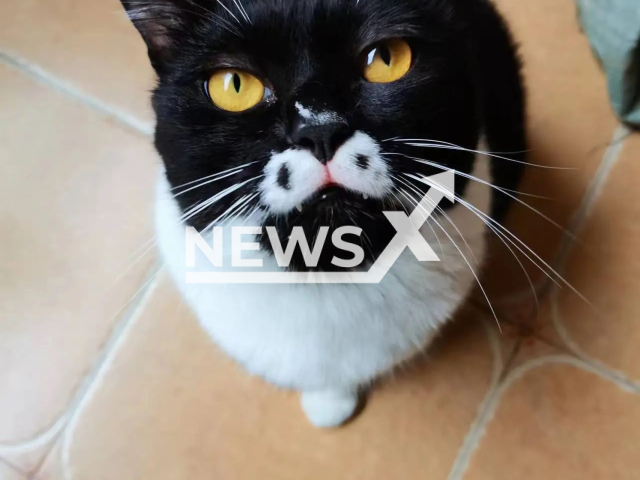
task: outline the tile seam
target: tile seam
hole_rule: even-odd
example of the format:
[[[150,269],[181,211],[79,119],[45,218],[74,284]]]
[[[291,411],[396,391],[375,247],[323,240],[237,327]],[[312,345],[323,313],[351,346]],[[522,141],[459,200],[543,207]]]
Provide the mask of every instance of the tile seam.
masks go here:
[[[615,129],[612,140],[594,177],[580,207],[572,219],[570,232],[577,235],[587,222],[598,200],[601,196],[612,172],[622,155],[627,138],[633,133],[631,129],[621,124]],[[558,304],[558,288],[554,285],[549,285],[549,295],[551,307],[551,316],[552,322],[560,338],[567,348],[579,359],[587,364],[600,375],[617,385],[624,390],[640,394],[640,381],[631,378],[622,372],[612,368],[597,358],[585,352],[571,336],[564,323]],[[558,271],[562,274],[573,247],[573,239],[565,236],[556,256],[556,263]]]
[[[568,232],[564,234],[551,265],[561,273],[565,261],[573,246],[573,236],[579,231],[591,212],[601,194],[611,172],[621,155],[625,139],[630,134],[630,130],[623,125],[619,125],[614,130],[613,137],[603,156],[599,166],[567,228]],[[505,366],[505,378],[497,385],[492,385],[475,420],[472,424],[449,474],[446,480],[461,480],[464,476],[474,453],[480,444],[481,438],[498,407],[502,394],[516,378],[512,380],[512,375],[517,375],[521,368],[531,364],[531,369],[535,367],[538,359],[534,359],[509,372],[509,365]],[[615,383],[619,384],[607,369],[598,368],[584,358],[558,355],[557,357],[564,357],[575,360],[581,368],[587,370]],[[537,286],[543,297],[548,284],[548,280]],[[544,359],[551,359],[556,357],[540,357]],[[523,371],[520,375],[527,373],[528,369]],[[565,345],[572,350],[571,345]],[[565,338],[561,339],[566,343]]]
[[[465,436],[459,449],[446,480],[460,480],[466,470],[470,459],[478,444],[478,431],[483,429],[482,423],[486,410],[491,404],[495,395],[498,390],[501,378],[504,373],[505,366],[499,340],[492,323],[485,319],[483,314],[482,322],[485,329],[492,356],[492,360],[493,364],[491,381],[488,390],[478,406],[478,411]]]
[[[27,478],[28,474],[21,469],[14,465],[11,462],[4,458],[0,457],[0,464],[5,466],[8,469],[21,477]]]
[[[64,480],[72,478],[69,468],[70,445],[73,437],[74,429],[85,407],[92,398],[98,385],[109,369],[120,350],[121,345],[125,342],[135,325],[146,309],[159,285],[163,270],[161,265],[156,265],[155,272],[134,296],[138,301],[129,306],[128,313],[120,324],[117,331],[111,337],[100,358],[90,376],[86,379],[84,391],[78,396],[76,401],[69,413],[69,421],[62,432],[60,440],[61,444],[61,461]],[[33,472],[36,476],[40,472]]]
[[[154,287],[153,281],[158,279],[161,268],[157,264],[150,271],[142,286],[113,317],[121,316],[112,330],[107,341],[92,364],[88,374],[82,378],[65,410],[61,413],[51,425],[30,439],[22,441],[0,445],[0,456],[14,455],[26,452],[31,452],[50,443],[55,443],[69,422],[78,406],[90,388],[97,374],[113,346],[123,331],[134,319],[135,315],[142,305],[143,308],[145,300]],[[51,448],[45,454],[39,465],[33,471],[39,470],[43,460],[49,455]]]
[[[561,274],[565,266],[566,261],[573,248],[574,243],[577,236],[590,216],[593,209],[601,195],[612,171],[620,158],[624,147],[625,141],[631,133],[630,129],[620,123],[614,131],[612,139],[604,154],[599,166],[588,186],[586,191],[578,208],[571,218],[567,230],[561,241],[552,264]]]
[[[0,49],[0,63],[38,82],[47,86],[69,98],[100,114],[113,120],[126,129],[145,136],[152,136],[154,129],[152,125],[147,122],[142,121],[132,115],[122,111],[75,87],[36,64],[30,62],[14,54]]]
[[[470,446],[466,451],[462,452],[466,454],[466,458],[457,458],[448,480],[462,480],[467,471],[472,457],[480,444],[481,439],[485,432],[486,428],[493,419],[503,395],[516,381],[521,379],[529,372],[547,365],[560,364],[569,365],[597,376],[606,381],[611,381],[603,372],[581,359],[574,356],[562,354],[558,355],[548,355],[529,360],[510,371],[487,399],[485,407],[480,413],[474,424],[475,430],[468,435]]]

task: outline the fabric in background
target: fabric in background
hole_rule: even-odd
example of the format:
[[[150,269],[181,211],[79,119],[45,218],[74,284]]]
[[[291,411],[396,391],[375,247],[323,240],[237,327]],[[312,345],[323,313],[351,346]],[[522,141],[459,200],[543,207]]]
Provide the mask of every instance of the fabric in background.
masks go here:
[[[622,121],[636,127],[640,127],[640,0],[576,0],[579,19],[595,53],[599,60],[606,74],[610,99],[613,108]]]

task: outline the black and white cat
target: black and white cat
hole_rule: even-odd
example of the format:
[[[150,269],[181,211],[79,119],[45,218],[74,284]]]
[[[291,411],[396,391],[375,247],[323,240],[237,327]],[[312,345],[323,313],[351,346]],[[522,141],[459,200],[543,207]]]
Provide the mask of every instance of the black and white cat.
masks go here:
[[[462,303],[474,285],[486,250],[487,222],[502,221],[521,176],[525,148],[523,92],[516,55],[506,26],[488,0],[121,0],[145,41],[159,80],[152,99],[157,118],[155,142],[164,164],[157,187],[157,238],[161,253],[180,291],[214,341],[251,372],[281,386],[302,391],[302,406],[310,421],[321,428],[340,425],[355,413],[360,388],[423,349]],[[429,188],[422,179],[450,169],[456,170],[455,205],[445,200],[420,231],[443,261],[420,263],[407,249],[379,285],[346,284],[218,285],[186,284],[185,226],[204,231],[217,224],[274,226],[284,244],[296,226],[312,237],[320,225],[361,227],[363,234],[358,238],[370,266],[396,233],[382,211],[413,209]],[[317,271],[337,270],[330,260],[345,254],[328,245],[317,260]],[[270,243],[265,236],[256,255],[275,270],[279,269]],[[211,263],[201,254],[190,271],[208,271]],[[301,252],[297,249],[290,269],[306,270]],[[508,158],[483,151],[511,152]]]

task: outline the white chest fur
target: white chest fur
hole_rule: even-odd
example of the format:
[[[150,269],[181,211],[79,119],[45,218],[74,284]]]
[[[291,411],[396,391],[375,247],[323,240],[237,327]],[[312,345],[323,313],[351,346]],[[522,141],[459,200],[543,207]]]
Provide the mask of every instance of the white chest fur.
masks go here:
[[[405,251],[379,285],[324,285],[302,284],[280,285],[218,285],[186,283],[185,229],[180,220],[180,213],[163,174],[158,180],[156,218],[158,244],[165,262],[177,286],[207,332],[215,342],[249,371],[278,385],[303,391],[349,391],[389,370],[424,347],[465,298],[475,281],[471,268],[477,272],[485,253],[486,226],[475,214],[459,204],[448,211],[449,218],[435,217],[445,232],[431,220],[422,227],[422,233],[442,261],[419,263],[409,250]],[[470,180],[464,199],[488,215],[490,204],[490,187]],[[490,183],[488,160],[479,156],[472,175]],[[207,271],[211,266],[204,254],[196,256],[196,271]]]
[[[432,222],[421,230],[442,261],[419,263],[409,250],[405,251],[381,283],[374,285],[216,285],[186,284],[185,235],[177,205],[171,197],[164,175],[159,175],[157,195],[157,236],[162,255],[176,284],[208,333],[231,356],[243,364],[248,370],[277,384],[301,390],[318,389],[328,386],[353,385],[368,381],[422,348],[433,334],[450,316],[466,295],[475,280],[467,262],[476,270],[484,254],[486,226],[462,204],[456,206],[447,214],[459,231],[445,218],[436,219],[446,231],[446,235]],[[471,181],[464,199],[483,212],[488,212],[490,198],[489,187]],[[479,157],[473,175],[489,182],[487,161]],[[196,271],[207,271],[211,265],[203,254],[196,257]],[[474,252],[472,256],[462,238]]]

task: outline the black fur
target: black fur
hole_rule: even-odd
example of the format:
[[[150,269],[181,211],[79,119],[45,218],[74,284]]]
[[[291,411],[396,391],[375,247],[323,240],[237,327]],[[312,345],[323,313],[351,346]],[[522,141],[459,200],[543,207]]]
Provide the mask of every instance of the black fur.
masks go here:
[[[271,153],[285,150],[295,144],[296,115],[294,101],[330,108],[339,114],[349,132],[362,130],[380,142],[385,151],[419,157],[465,173],[471,173],[475,155],[461,151],[410,147],[397,142],[381,142],[394,137],[441,140],[474,150],[481,134],[485,133],[491,150],[521,161],[525,152],[524,101],[519,65],[507,28],[491,4],[483,0],[242,0],[249,22],[230,0],[220,0],[227,10],[215,0],[121,0],[149,47],[149,56],[159,78],[152,100],[157,115],[156,146],[163,159],[171,186],[177,186],[250,162],[255,162],[240,173],[177,197],[183,211],[231,186],[259,175]],[[396,202],[393,197],[380,201],[366,200],[339,190],[302,213],[268,217],[265,225],[274,225],[285,242],[293,226],[301,225],[311,238],[319,225],[356,225],[364,229],[363,246],[371,262],[386,246],[395,232],[380,212]],[[244,113],[226,113],[212,104],[202,86],[213,72],[220,67],[243,68],[262,78],[274,93],[267,101]],[[362,54],[368,46],[389,38],[405,38],[414,53],[413,67],[405,77],[391,84],[370,84],[362,77]],[[187,221],[202,230],[244,195],[255,192],[257,181],[253,181]],[[494,158],[492,167],[493,181],[499,187],[516,189],[521,176],[522,164]],[[388,156],[393,171],[434,175],[442,170],[395,155]],[[495,190],[493,216],[502,221],[511,199]],[[327,269],[332,254],[345,255],[327,248],[318,268]],[[456,194],[462,195],[469,180],[456,176]],[[294,258],[294,268],[302,268],[300,255]],[[282,183],[288,183],[288,173],[282,171]],[[369,161],[359,163],[365,169]]]

